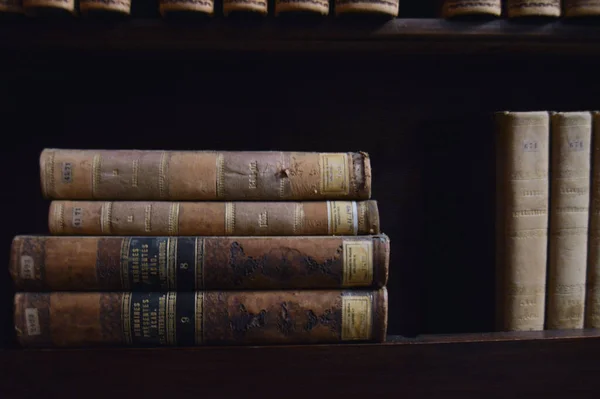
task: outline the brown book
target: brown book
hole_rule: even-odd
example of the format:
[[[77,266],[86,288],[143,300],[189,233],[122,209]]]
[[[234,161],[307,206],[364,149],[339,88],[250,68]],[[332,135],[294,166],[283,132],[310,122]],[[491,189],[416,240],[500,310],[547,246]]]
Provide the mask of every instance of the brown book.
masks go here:
[[[579,17],[593,17],[600,16],[600,0],[564,0],[564,15],[566,18]]]
[[[502,15],[502,5],[501,0],[442,0],[441,16],[444,18],[451,18],[464,16],[483,15],[493,16],[497,17]]]
[[[78,201],[56,200],[51,202],[49,209],[49,229],[52,235],[126,235],[223,236],[336,235],[355,235],[378,234],[380,230],[378,207],[376,200],[358,201],[246,201],[232,202],[204,201],[200,202],[136,201]]]
[[[226,200],[230,201],[243,200],[365,200],[371,197],[371,168],[369,156],[363,152],[349,153],[284,152],[268,151],[263,152],[249,151],[232,152],[208,151],[109,150],[44,149],[40,156],[40,170],[42,191],[46,198],[73,200],[171,200],[175,201]]]
[[[28,235],[16,236],[13,240],[11,250],[10,272],[17,289],[27,291],[179,291],[245,289],[249,290],[272,289],[305,289],[385,286],[388,277],[390,244],[388,236],[382,234],[370,236],[330,236],[228,237],[179,237],[157,236],[152,237],[96,236],[42,236]]]
[[[29,16],[49,16],[71,14],[76,15],[78,11],[75,0],[22,0],[22,7],[25,14]]]
[[[561,4],[561,0],[506,0],[507,18],[536,17],[560,17],[562,12]]]
[[[159,10],[162,17],[173,14],[175,15],[180,14],[184,15],[190,13],[199,13],[214,16],[215,4],[214,0],[159,0]]]
[[[16,293],[14,300],[14,323],[18,341],[24,347],[143,346],[178,346],[335,343],[349,342],[383,342],[386,338],[388,306],[387,289],[383,287],[378,290],[229,291],[165,292],[89,292]]]
[[[591,161],[590,201],[588,233],[588,246],[586,278],[586,300],[584,328],[600,328],[600,111],[592,111],[592,138]]]
[[[131,11],[131,0],[79,0],[79,9],[83,15],[84,14],[99,12],[108,13],[117,13],[126,15],[130,15]]]

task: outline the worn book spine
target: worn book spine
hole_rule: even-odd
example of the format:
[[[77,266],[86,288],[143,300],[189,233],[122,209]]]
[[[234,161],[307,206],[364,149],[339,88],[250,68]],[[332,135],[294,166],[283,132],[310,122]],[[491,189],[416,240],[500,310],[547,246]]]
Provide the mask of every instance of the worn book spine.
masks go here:
[[[60,11],[67,12],[72,14],[76,14],[75,0],[22,0],[22,4],[24,12],[29,15],[33,16],[35,15],[48,14],[52,13],[56,11]]]
[[[152,346],[251,345],[362,342],[384,342],[386,337],[388,308],[387,289],[383,287],[377,290],[311,290],[289,291],[207,291],[185,292],[83,292],[17,293],[14,299],[14,324],[18,341],[22,347]]]
[[[0,0],[0,13],[14,13],[19,14],[23,13],[23,11],[22,0]]]
[[[587,268],[586,283],[587,289],[586,296],[585,319],[584,328],[600,328],[600,112],[594,111],[592,114],[592,142],[591,165],[591,190],[590,199],[588,245]]]
[[[378,207],[376,200],[356,201],[297,201],[263,202],[259,201],[221,202],[216,201],[196,202],[145,201],[79,201],[55,200],[50,203],[48,219],[50,233],[54,235],[151,235],[190,236],[263,236],[298,235],[363,235],[380,233],[380,225]]]
[[[592,16],[590,17],[600,16],[600,0],[564,0],[564,6],[563,12],[565,17],[581,17]]]
[[[317,14],[325,16],[329,14],[330,5],[329,0],[275,0],[274,12],[276,16],[285,13],[300,13]]]
[[[591,112],[551,112],[551,174],[550,217],[549,225],[550,235],[549,248],[546,329],[582,329],[584,325],[588,240],[589,203],[590,195],[590,159],[592,128]]]
[[[82,200],[171,200],[175,201],[230,200],[365,200],[371,197],[371,168],[369,156],[365,152],[344,153],[278,152],[274,151],[262,152],[245,151],[237,152],[197,151],[119,150],[90,150],[44,149],[40,156],[40,170],[42,191],[45,197],[51,199]]]
[[[444,0],[442,6],[442,17],[446,18],[450,18],[469,15],[478,15],[501,16],[502,12],[502,5],[501,0]]]
[[[560,17],[562,12],[561,5],[561,0],[506,0],[507,18],[532,17]]]
[[[222,6],[223,14],[226,17],[233,13],[237,14],[241,13],[246,14],[246,13],[265,16],[268,15],[269,7],[269,2],[266,0],[223,0]]]
[[[209,15],[214,15],[215,7],[214,0],[160,0],[159,7],[160,12],[163,17],[171,13],[203,13]]]
[[[347,14],[373,14],[392,17],[397,17],[399,13],[399,0],[335,0],[334,7],[335,15],[337,16]]]
[[[92,12],[103,12],[118,13],[128,15],[131,13],[131,0],[79,0],[79,10],[84,14]]]
[[[545,309],[547,266],[549,186],[549,152],[550,123],[549,112],[496,112],[497,142],[502,148],[498,149],[498,155],[504,157],[497,165],[503,168],[498,173],[500,191],[495,194],[500,197],[498,215],[503,220],[497,226],[497,265],[501,285],[499,294],[498,311],[502,318],[499,329],[506,331],[531,330],[543,330],[545,323]]]
[[[387,282],[389,265],[390,245],[389,238],[384,234],[372,236],[268,237],[179,237],[157,236],[153,237],[93,236],[16,236],[12,241],[10,270],[16,289],[27,291],[109,291],[113,290],[134,291],[178,291],[248,289],[304,289],[384,286]]]

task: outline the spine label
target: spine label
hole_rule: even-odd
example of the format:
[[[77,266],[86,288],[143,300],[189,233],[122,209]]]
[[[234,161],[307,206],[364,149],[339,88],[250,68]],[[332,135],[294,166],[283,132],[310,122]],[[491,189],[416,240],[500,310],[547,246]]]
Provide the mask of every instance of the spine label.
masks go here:
[[[360,240],[362,241],[345,241],[343,245],[343,284],[347,286],[354,286],[371,285],[373,277],[373,245],[372,241]]]
[[[358,211],[356,202],[350,201],[328,201],[327,205],[328,209],[328,234],[339,235],[358,235]]]
[[[342,296],[342,327],[341,338],[343,341],[360,340],[368,340],[371,338],[372,324],[372,298],[368,295]]]
[[[321,193],[347,195],[349,191],[349,175],[347,155],[345,154],[321,154],[320,158],[321,174]]]

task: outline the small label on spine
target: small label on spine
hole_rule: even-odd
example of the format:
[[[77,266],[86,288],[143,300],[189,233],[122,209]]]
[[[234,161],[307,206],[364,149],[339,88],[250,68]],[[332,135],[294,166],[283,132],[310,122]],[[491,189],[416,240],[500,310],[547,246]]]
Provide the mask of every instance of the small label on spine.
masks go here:
[[[348,168],[347,155],[343,153],[336,154],[326,153],[322,153],[320,157],[321,187],[321,194],[348,194],[349,190],[349,172]]]
[[[68,162],[63,162],[62,165],[62,182],[65,183],[71,183],[73,178],[73,168],[72,163]]]
[[[81,227],[82,225],[83,212],[81,207],[75,207],[73,208],[72,217],[72,226],[75,227]]]
[[[27,334],[30,336],[36,336],[41,334],[41,330],[39,320],[38,309],[34,308],[25,308],[25,314]]]
[[[529,139],[523,141],[523,147],[522,147],[524,152],[538,152],[538,145],[537,141]]]
[[[373,243],[369,240],[360,240],[352,241],[348,240],[343,242],[343,284],[345,287],[356,286],[368,286],[372,284],[373,272]]]
[[[341,337],[343,341],[354,340],[371,340],[372,330],[372,298],[368,295],[342,296],[342,328]]]
[[[21,255],[20,260],[20,277],[23,279],[35,279],[35,266],[34,261],[32,256],[28,255]]]
[[[356,201],[328,201],[328,233],[334,235],[356,235],[358,230],[357,209]]]

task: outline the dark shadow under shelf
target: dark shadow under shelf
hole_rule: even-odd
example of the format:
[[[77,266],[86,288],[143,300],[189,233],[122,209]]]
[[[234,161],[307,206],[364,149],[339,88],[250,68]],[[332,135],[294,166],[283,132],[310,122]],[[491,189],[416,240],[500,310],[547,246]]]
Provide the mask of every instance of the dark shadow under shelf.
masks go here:
[[[440,336],[424,336],[411,339],[393,336],[384,344],[277,346],[122,349],[51,349],[29,350],[10,349],[0,352],[1,375],[0,394],[1,398],[50,397],[159,397],[170,395],[177,398],[220,397],[316,397],[378,396],[385,394],[406,397],[436,397],[454,393],[463,398],[513,397],[516,392],[526,393],[531,398],[543,394],[547,399],[571,390],[572,397],[581,397],[600,388],[597,376],[600,371],[600,330],[574,331],[468,334]]]

